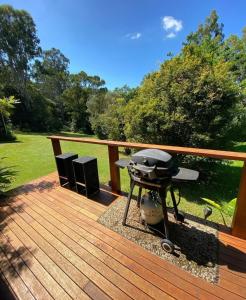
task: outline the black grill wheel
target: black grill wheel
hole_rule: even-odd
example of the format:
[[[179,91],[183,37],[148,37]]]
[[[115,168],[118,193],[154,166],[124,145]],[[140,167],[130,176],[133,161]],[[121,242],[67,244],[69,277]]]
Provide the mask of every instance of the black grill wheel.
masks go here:
[[[174,249],[174,245],[170,240],[166,239],[162,239],[164,240],[161,240],[161,245],[162,249],[166,251],[168,253],[173,253],[175,248]]]

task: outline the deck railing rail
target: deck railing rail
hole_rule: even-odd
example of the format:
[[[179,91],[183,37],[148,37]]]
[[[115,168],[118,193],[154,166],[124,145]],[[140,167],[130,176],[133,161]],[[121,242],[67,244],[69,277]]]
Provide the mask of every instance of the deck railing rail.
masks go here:
[[[119,168],[114,164],[119,158],[119,153],[118,148],[121,147],[143,149],[149,148],[154,149],[159,149],[173,153],[190,155],[213,158],[217,159],[236,160],[244,162],[242,169],[241,177],[236,206],[233,218],[232,227],[231,231],[233,235],[246,239],[246,153],[242,152],[223,151],[219,150],[205,149],[186,147],[173,146],[138,143],[115,141],[94,139],[92,138],[82,138],[58,136],[50,136],[47,138],[51,139],[54,155],[58,155],[62,153],[60,141],[66,141],[83,143],[98,144],[108,146],[108,153],[110,173],[111,185],[112,191],[116,193],[121,193],[120,173]]]

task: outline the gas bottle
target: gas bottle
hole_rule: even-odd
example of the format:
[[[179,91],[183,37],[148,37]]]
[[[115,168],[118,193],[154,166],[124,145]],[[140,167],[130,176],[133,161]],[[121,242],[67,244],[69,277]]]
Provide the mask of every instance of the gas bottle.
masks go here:
[[[163,218],[163,214],[162,207],[159,201],[159,195],[155,192],[150,191],[150,192],[145,193],[141,198],[140,207],[140,211],[141,219],[146,223],[150,225],[155,225],[159,223]]]

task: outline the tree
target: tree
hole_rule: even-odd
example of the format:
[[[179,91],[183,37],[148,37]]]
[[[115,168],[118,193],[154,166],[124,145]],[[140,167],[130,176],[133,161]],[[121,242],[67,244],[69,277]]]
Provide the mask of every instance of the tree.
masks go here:
[[[92,131],[100,138],[102,139],[106,139],[107,137],[107,131],[104,125],[104,122],[102,118],[102,115],[107,111],[109,103],[113,100],[110,93],[108,93],[106,88],[101,88],[90,96],[87,102],[87,111],[89,115],[89,123],[90,121]]]
[[[238,82],[242,82],[246,77],[246,40],[244,37],[240,38],[235,35],[231,35],[225,42],[222,48],[221,49],[221,55],[223,55],[226,61],[230,62],[231,64],[231,68],[232,72],[236,75],[236,78]]]
[[[28,85],[27,90],[30,97],[32,99],[30,112],[28,112],[27,118],[23,119],[23,128],[30,128],[35,131],[41,132],[45,132],[55,130],[59,130],[61,129],[59,120],[57,120],[55,112],[56,107],[54,103],[44,96],[34,83],[30,82]]]
[[[102,124],[101,126],[104,128],[104,132],[105,136],[106,137],[112,140],[125,141],[126,141],[126,138],[124,130],[125,125],[124,120],[124,111],[126,106],[126,102],[124,98],[121,98],[117,97],[112,99],[114,100],[109,104],[107,109],[105,113],[99,116],[100,120]]]
[[[0,5],[0,67],[1,95],[8,97],[13,95],[21,101],[14,113],[13,117],[17,125],[21,124],[27,118],[31,111],[31,106],[32,100],[28,91],[28,87],[30,79],[30,74],[32,62],[40,53],[39,40],[37,36],[35,23],[29,13],[23,10],[18,10],[8,5]],[[22,114],[18,115],[21,110]]]
[[[206,18],[205,24],[200,24],[197,31],[193,33],[193,32],[187,36],[187,40],[184,44],[184,45],[188,45],[193,44],[200,45],[206,41],[210,41],[208,42],[214,41],[217,43],[222,43],[224,38],[223,29],[224,25],[222,23],[218,23],[219,18],[216,11],[214,10],[213,10],[210,15],[210,16]]]
[[[180,54],[164,62],[158,71],[147,75],[139,89],[136,97],[127,104],[125,123],[125,133],[128,139],[153,143],[201,147],[219,147],[231,127],[236,106],[240,101],[242,94],[230,61],[226,61],[222,50],[224,43],[223,24],[219,24],[217,12],[212,11],[211,15],[207,18],[205,24],[200,25],[197,31],[189,35]]]
[[[117,140],[125,141],[126,137],[124,132],[125,124],[124,118],[126,105],[133,98],[136,93],[137,89],[128,87],[127,85],[120,88],[116,88],[112,91],[108,91],[107,93],[96,94],[89,100],[88,105],[88,110],[90,114],[90,123],[91,121],[93,131],[97,134],[99,138],[107,138]]]
[[[8,124],[9,118],[14,109],[15,104],[19,102],[13,97],[15,96],[12,96],[8,98],[6,97],[0,98],[0,114],[1,120],[0,125],[2,122],[2,126],[3,130],[2,131],[0,126],[1,138],[8,138],[10,139],[14,137],[11,134]]]
[[[126,126],[125,135],[130,139],[144,142],[197,147],[209,147],[207,146],[219,147],[221,140],[225,135],[230,125],[233,113],[233,109],[238,100],[240,95],[238,86],[230,69],[230,63],[226,62],[222,59],[214,58],[213,53],[207,51],[203,44],[199,45],[190,44],[184,47],[181,54],[163,63],[158,71],[148,75],[143,82],[136,97],[127,105],[125,122]]]
[[[62,95],[65,90],[68,86],[69,73],[68,69],[69,63],[69,59],[58,49],[53,48],[42,52],[42,60],[36,60],[34,65],[32,74],[35,81],[39,89],[43,96],[47,98],[47,100],[54,104],[54,117],[60,125],[61,128],[64,123],[65,119],[64,105]]]
[[[64,91],[63,96],[64,101],[67,112],[70,117],[70,124],[71,130],[75,131],[80,130],[84,132],[91,133],[91,128],[89,120],[89,114],[87,110],[87,103],[90,97],[94,94],[98,92],[98,90],[102,89],[105,82],[98,76],[88,76],[85,72],[81,71],[80,73],[76,74],[71,74],[69,77],[69,87]]]
[[[17,10],[8,5],[1,5],[0,8],[0,68],[1,76],[5,78],[4,82],[13,85],[20,93],[25,94],[26,83],[29,77],[30,65],[31,61],[40,54],[39,41],[37,36],[35,23],[29,13],[23,10]]]
[[[232,123],[231,135],[236,139],[244,141],[246,137],[246,133],[245,129],[246,125],[246,38],[245,34],[246,32],[246,28],[243,29],[243,34],[241,38],[237,36],[233,35],[226,40],[221,48],[221,56],[223,56],[226,61],[230,63],[230,68],[234,75],[237,83],[240,89],[240,93],[241,95],[240,100],[237,104],[234,113]]]

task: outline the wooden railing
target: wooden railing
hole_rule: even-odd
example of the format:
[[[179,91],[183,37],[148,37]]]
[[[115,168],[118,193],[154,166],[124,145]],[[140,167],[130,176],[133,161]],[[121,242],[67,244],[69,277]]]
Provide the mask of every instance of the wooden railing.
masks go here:
[[[65,141],[95,144],[104,145],[108,145],[108,151],[111,185],[112,191],[116,193],[121,193],[120,174],[119,168],[115,164],[119,157],[118,147],[122,147],[142,149],[150,148],[163,150],[172,153],[191,155],[197,156],[214,158],[218,159],[235,160],[244,161],[240,183],[237,201],[232,224],[232,234],[241,238],[246,239],[246,153],[240,152],[225,151],[184,147],[161,145],[137,143],[103,140],[88,138],[78,138],[58,136],[50,136],[47,138],[51,139],[54,155],[58,155],[62,153],[60,141]]]

